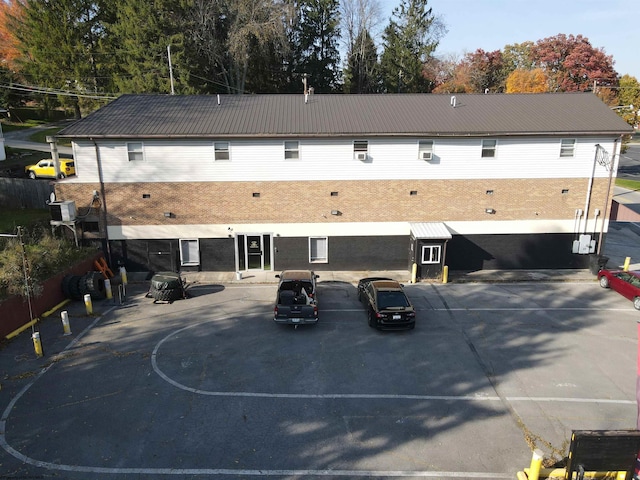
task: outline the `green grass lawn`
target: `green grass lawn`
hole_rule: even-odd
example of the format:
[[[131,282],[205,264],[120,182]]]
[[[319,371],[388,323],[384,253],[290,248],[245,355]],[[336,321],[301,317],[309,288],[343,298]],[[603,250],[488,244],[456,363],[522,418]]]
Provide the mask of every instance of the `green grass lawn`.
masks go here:
[[[0,233],[9,234],[16,234],[16,226],[29,226],[39,222],[49,221],[50,217],[50,213],[48,209],[16,209],[0,208]]]
[[[629,180],[625,179],[616,179],[615,184],[617,186],[631,190],[637,191],[640,190],[640,181]]]

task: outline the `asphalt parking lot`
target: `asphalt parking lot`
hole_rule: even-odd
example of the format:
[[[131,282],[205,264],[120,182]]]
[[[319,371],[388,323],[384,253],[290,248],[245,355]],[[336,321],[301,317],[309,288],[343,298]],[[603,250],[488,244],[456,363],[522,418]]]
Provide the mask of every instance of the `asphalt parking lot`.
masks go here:
[[[116,479],[189,478],[515,478],[516,472],[529,464],[532,448],[541,448],[548,460],[560,460],[566,454],[572,429],[627,429],[636,427],[637,312],[626,299],[591,282],[475,284],[418,284],[405,287],[419,314],[415,331],[378,332],[369,328],[353,283],[319,280],[320,322],[316,325],[296,328],[274,324],[271,314],[276,284],[194,285],[190,299],[157,305],[144,296],[143,286],[132,286],[124,305],[101,301],[89,317],[80,301],[68,306],[72,334],[65,336],[59,320],[52,317],[41,324],[44,356],[36,359],[29,335],[23,335],[0,350],[4,373],[0,379],[0,478]]]

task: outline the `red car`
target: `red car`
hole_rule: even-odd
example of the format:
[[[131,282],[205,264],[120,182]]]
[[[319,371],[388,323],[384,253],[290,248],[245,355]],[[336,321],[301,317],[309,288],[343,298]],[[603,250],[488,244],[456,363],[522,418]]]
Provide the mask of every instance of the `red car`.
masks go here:
[[[638,310],[640,310],[640,271],[601,270],[598,274],[598,280],[601,287],[606,288],[610,288],[616,291],[628,299],[633,301],[634,307]]]

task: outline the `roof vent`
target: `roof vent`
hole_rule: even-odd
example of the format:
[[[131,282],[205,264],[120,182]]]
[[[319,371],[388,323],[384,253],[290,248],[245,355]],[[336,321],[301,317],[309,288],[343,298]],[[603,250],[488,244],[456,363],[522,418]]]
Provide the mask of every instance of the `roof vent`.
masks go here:
[[[217,94],[217,103],[219,106],[221,102],[220,100],[220,96],[221,95]]]
[[[454,109],[456,106],[456,96],[451,96],[451,101],[450,99],[451,105]]]

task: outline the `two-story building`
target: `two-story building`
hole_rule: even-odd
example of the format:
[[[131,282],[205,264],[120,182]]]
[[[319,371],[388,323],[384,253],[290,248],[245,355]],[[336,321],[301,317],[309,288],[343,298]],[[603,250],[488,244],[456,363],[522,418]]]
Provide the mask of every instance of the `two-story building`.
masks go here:
[[[384,95],[247,95],[203,96],[125,95],[61,131],[58,137],[71,139],[77,176],[56,183],[57,200],[75,200],[78,216],[75,223],[83,239],[100,239],[112,263],[122,261],[130,271],[188,270],[217,271],[279,270],[298,267],[319,270],[362,270],[409,269],[415,261],[420,278],[438,277],[446,264],[453,270],[545,268],[587,268],[590,256],[597,254],[608,227],[608,213],[622,137],[633,129],[592,93],[566,94],[450,95],[412,94]]]

